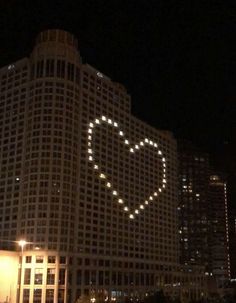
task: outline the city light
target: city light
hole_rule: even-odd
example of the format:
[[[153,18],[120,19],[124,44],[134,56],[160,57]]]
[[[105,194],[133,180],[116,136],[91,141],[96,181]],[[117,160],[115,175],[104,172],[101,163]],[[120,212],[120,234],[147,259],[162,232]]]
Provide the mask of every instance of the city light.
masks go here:
[[[101,116],[100,118],[97,118],[93,121],[89,122],[89,126],[87,131],[88,133],[88,159],[90,162],[94,162],[93,167],[98,173],[99,178],[109,180],[106,183],[106,187],[112,189],[111,192],[112,196],[116,198],[116,202],[119,204],[124,204],[123,208],[124,212],[128,213],[129,219],[134,219],[138,215],[145,209],[144,206],[150,204],[147,200],[140,204],[136,206],[134,210],[130,210],[127,205],[124,201],[119,195],[118,191],[114,188],[111,181],[107,175],[101,170],[95,158],[93,148],[94,129],[102,124],[106,124],[110,127],[114,127],[117,131],[119,136],[122,137],[123,143],[128,146],[128,151],[133,154],[146,146],[150,146],[156,150],[157,155],[160,159],[160,162],[162,166],[162,174],[161,183],[160,187],[155,190],[149,197],[148,200],[151,202],[158,197],[158,192],[161,193],[163,188],[165,190],[167,181],[166,176],[166,159],[163,155],[162,151],[158,148],[158,144],[152,140],[145,138],[138,143],[131,146],[130,141],[126,139],[123,131],[119,129],[119,124],[111,119],[105,116]]]
[[[24,247],[27,243],[25,240],[19,240],[18,242],[19,246],[23,249]]]

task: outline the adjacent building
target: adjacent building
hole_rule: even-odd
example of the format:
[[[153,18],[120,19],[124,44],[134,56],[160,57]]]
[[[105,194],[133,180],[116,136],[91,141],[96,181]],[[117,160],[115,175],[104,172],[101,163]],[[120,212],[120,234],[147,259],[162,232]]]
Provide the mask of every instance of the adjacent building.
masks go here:
[[[78,48],[77,39],[69,33],[59,30],[48,30],[39,34],[34,48],[29,58],[24,58],[0,69],[0,240],[1,249],[12,250],[16,248],[15,241],[23,238],[27,241],[19,265],[22,286],[18,288],[18,302],[73,302],[82,295],[92,296],[102,292],[105,298],[117,300],[127,297],[139,298],[152,291],[165,288],[168,293],[175,293],[179,274],[178,198],[177,151],[176,142],[171,133],[155,129],[131,115],[131,102],[130,97],[123,85],[115,82],[95,68],[83,63]],[[207,229],[204,195],[200,188],[192,188],[192,204],[196,200],[199,205],[199,211],[193,223],[198,225],[196,242],[192,247],[189,237],[193,229],[193,224],[183,226],[182,231],[189,234],[184,241],[191,249],[190,257],[207,260],[206,253],[200,250],[205,239],[199,234]],[[207,159],[200,158],[197,163],[202,163],[204,170]],[[184,181],[190,194],[191,185],[189,181]],[[199,288],[194,297],[203,295]]]
[[[205,269],[205,274],[209,281],[209,291],[223,293],[223,290],[230,278],[229,236],[228,208],[227,195],[227,186],[225,178],[220,174],[213,172],[210,167],[208,155],[188,142],[181,141],[179,145],[180,202],[179,206],[180,228],[181,263],[187,265],[202,265]]]
[[[232,212],[229,216],[229,234],[230,258],[230,264],[231,266],[230,271],[231,279],[235,281],[236,279],[236,213],[232,211]]]
[[[179,182],[180,180],[179,188],[180,198],[179,205],[180,227],[179,233],[180,231],[181,240],[180,244],[181,248],[181,263],[186,264],[203,265],[208,273],[209,269],[209,259],[210,254],[209,241],[209,223],[208,219],[209,207],[208,199],[209,179],[209,159],[208,154],[204,153],[188,142],[180,141],[178,145],[179,157]]]
[[[227,186],[225,181],[223,177],[218,174],[210,174],[209,192],[209,196],[210,210],[209,214],[210,230],[210,265],[211,271],[216,280],[217,288],[223,288],[230,279],[230,269],[229,246],[229,232],[228,213],[227,190]]]

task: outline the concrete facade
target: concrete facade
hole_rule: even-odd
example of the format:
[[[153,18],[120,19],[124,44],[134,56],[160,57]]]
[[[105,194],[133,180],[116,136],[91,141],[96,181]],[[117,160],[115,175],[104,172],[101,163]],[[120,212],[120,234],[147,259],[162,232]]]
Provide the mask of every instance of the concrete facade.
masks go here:
[[[83,63],[79,53],[77,39],[69,33],[59,30],[49,30],[39,34],[31,56],[21,60],[0,69],[1,90],[0,95],[1,168],[0,185],[0,238],[14,241],[23,238],[29,242],[24,251],[21,301],[26,302],[73,302],[80,297],[103,292],[104,296],[113,300],[122,300],[126,297],[140,298],[158,289],[164,289],[171,295],[176,294],[176,285],[180,270],[179,255],[178,216],[177,212],[178,200],[177,155],[176,141],[170,132],[155,129],[134,117],[131,112],[131,102],[130,97],[123,85],[115,82],[95,68]],[[42,252],[43,262],[38,263],[34,252],[36,248]],[[57,267],[49,263],[48,258],[55,256]],[[48,275],[55,275],[54,284],[48,284]],[[14,249],[10,243],[3,242],[4,249]],[[30,274],[26,269],[30,256],[32,261]],[[24,283],[25,275],[30,282],[30,287]],[[60,259],[66,261],[60,269]],[[64,284],[59,287],[61,278]]]

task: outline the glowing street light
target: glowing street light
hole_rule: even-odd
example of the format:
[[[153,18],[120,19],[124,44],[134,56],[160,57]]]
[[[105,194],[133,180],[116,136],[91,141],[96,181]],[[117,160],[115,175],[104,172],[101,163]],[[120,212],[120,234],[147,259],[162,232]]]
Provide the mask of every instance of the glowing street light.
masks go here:
[[[19,239],[18,244],[21,248],[23,250],[25,245],[28,243],[24,240],[20,240]]]

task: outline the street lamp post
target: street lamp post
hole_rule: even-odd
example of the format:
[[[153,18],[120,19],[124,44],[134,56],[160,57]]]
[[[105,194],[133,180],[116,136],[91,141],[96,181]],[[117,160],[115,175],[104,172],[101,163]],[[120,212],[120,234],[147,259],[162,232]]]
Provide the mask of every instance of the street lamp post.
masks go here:
[[[21,248],[21,257],[20,268],[19,283],[19,290],[18,294],[17,303],[20,303],[21,301],[21,289],[22,279],[22,275],[23,269],[22,271],[23,262],[23,258],[24,246],[25,246],[27,242],[24,240],[20,240],[19,242],[18,240],[18,244]]]

